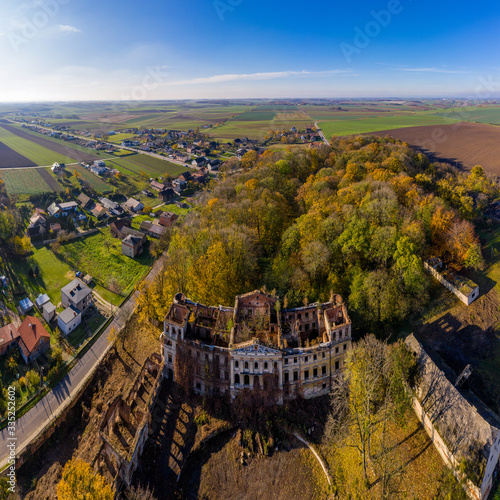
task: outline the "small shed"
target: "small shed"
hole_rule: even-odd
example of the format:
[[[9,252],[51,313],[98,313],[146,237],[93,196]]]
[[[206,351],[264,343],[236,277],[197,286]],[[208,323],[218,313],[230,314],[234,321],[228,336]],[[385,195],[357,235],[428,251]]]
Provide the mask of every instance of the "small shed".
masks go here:
[[[27,298],[23,299],[19,302],[20,310],[21,308],[21,313],[24,314],[29,311],[33,308],[33,304],[31,300],[30,300],[28,296]]]
[[[43,316],[46,322],[49,323],[53,320],[56,314],[56,307],[49,301],[43,305]]]
[[[38,309],[41,310],[46,303],[50,301],[50,300],[47,294],[41,294],[36,298],[35,303]]]

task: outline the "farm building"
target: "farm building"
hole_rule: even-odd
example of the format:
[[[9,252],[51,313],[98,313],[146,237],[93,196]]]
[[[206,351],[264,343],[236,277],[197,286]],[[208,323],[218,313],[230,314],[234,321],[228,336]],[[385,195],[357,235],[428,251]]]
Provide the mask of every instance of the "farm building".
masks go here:
[[[450,270],[443,270],[443,263],[441,259],[434,257],[424,262],[424,268],[453,293],[466,305],[470,305],[473,301],[479,297],[479,286],[467,278],[456,273]]]

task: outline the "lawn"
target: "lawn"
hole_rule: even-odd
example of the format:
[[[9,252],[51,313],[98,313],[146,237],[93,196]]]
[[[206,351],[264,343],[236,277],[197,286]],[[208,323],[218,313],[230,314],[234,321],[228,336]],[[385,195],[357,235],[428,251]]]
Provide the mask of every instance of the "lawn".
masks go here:
[[[37,169],[31,168],[26,169],[4,170],[0,171],[0,177],[4,182],[9,195],[16,194],[24,194],[29,195],[45,193],[52,193],[53,190],[42,177]]]
[[[7,266],[9,274],[14,274],[33,301],[40,293],[47,293],[52,302],[56,305],[60,302],[61,298],[60,289],[75,278],[75,272],[68,264],[60,259],[49,249],[44,246],[39,249],[34,249],[31,259],[38,264],[39,270],[39,277],[33,278],[29,272],[31,264],[26,260],[21,261],[13,260],[8,262]]]
[[[15,135],[2,127],[0,127],[0,141],[10,148],[34,162],[35,164],[45,166],[53,164],[55,161],[68,163],[72,163],[76,161],[73,157],[66,156],[39,145],[31,141]]]
[[[107,301],[119,306],[124,298],[108,289],[114,279],[123,295],[129,292],[135,284],[149,269],[153,260],[146,251],[142,256],[135,260],[121,254],[121,244],[120,240],[112,238],[108,228],[104,228],[100,232],[85,238],[81,238],[61,244],[58,257],[50,248],[44,246],[38,249],[33,249],[32,255],[23,261],[11,260],[5,263],[4,270],[12,284],[19,283],[33,301],[41,293],[47,293],[52,302],[57,306],[61,299],[60,289],[75,278],[75,272],[79,270],[94,277],[96,291]],[[38,265],[39,274],[35,279],[29,272],[34,263]]]
[[[183,215],[190,211],[188,210],[190,209],[181,208],[174,204],[169,204],[161,206],[158,210],[154,211],[160,213],[164,211],[168,211],[174,213],[178,215]],[[178,200],[181,201],[185,201],[183,200]]]
[[[59,252],[65,261],[73,268],[93,276],[96,283],[109,290],[114,284],[118,288],[114,290],[125,294],[129,292],[135,284],[149,269],[153,262],[153,259],[146,250],[138,259],[132,259],[121,253],[121,241],[112,237],[109,228],[105,227],[95,234],[66,243],[61,244]]]

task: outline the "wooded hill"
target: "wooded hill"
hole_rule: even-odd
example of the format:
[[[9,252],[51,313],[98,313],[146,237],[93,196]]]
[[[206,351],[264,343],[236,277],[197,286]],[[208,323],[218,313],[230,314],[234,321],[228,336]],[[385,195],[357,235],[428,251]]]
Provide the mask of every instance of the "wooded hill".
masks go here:
[[[223,172],[223,180],[213,184],[192,213],[171,233],[164,273],[152,286],[140,285],[143,292],[139,307],[144,315],[162,319],[174,294],[181,291],[194,300],[211,305],[232,305],[235,295],[257,288],[275,289],[288,307],[316,301],[327,301],[332,291],[341,294],[348,303],[349,310],[364,328],[379,329],[403,319],[426,304],[430,279],[423,269],[423,259],[435,254],[458,267],[479,268],[483,265],[480,246],[472,223],[498,194],[498,184],[479,167],[466,174],[446,165],[431,164],[425,156],[412,150],[407,144],[389,138],[355,137],[334,140],[331,147],[267,151],[260,156],[252,151],[231,168],[238,168],[237,173]]]

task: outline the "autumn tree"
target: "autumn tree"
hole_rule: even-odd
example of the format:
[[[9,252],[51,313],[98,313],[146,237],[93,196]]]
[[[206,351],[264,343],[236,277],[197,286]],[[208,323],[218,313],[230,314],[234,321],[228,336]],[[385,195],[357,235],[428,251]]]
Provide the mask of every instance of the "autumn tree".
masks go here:
[[[334,384],[331,399],[331,412],[328,417],[325,432],[325,441],[331,444],[353,447],[359,452],[365,480],[369,481],[369,462],[381,477],[383,498],[388,498],[392,479],[398,470],[390,465],[395,459],[392,453],[394,446],[389,446],[390,439],[388,428],[390,422],[402,425],[406,414],[411,407],[407,388],[412,385],[416,370],[416,362],[410,352],[402,341],[389,346],[372,335],[368,335],[359,341],[357,345],[347,356],[343,376],[337,379]]]
[[[112,488],[101,475],[97,473],[91,468],[89,464],[79,459],[73,459],[66,463],[62,472],[62,478],[57,486],[57,490],[58,500],[112,500],[114,497],[114,492]]]

